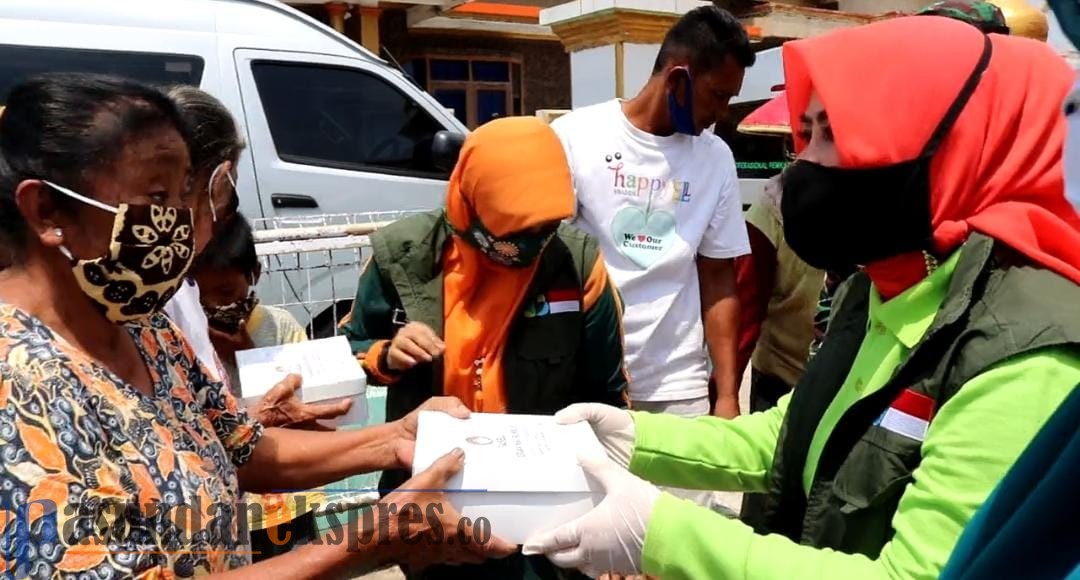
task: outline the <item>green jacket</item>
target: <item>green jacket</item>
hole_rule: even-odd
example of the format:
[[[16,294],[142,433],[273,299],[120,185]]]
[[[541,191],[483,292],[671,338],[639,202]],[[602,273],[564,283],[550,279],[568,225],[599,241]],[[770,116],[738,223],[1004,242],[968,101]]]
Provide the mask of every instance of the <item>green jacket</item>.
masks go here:
[[[923,301],[903,295],[884,305],[904,304],[927,310],[927,317],[891,320],[903,345],[877,357],[873,350],[889,342],[879,320],[868,326],[868,312],[876,298],[864,276],[852,281],[837,309],[825,344],[794,391],[774,410],[729,421],[706,419],[691,421],[634,413],[637,437],[630,469],[660,484],[739,491],[768,491],[771,509],[756,533],[740,522],[715,517],[665,495],[654,509],[645,541],[646,571],[664,578],[821,577],[839,578],[934,577],[939,573],[963,526],[1049,415],[1080,380],[1080,288],[1046,270],[1026,266],[984,236],[974,235],[945,270],[911,291]],[[934,413],[922,441],[883,427],[886,411],[908,392],[932,398]],[[857,388],[849,380],[859,374],[879,377],[880,384]]]
[[[508,413],[551,414],[576,402],[598,402],[625,407],[627,380],[623,359],[620,298],[610,281],[602,288],[586,288],[595,269],[604,267],[595,240],[574,227],[563,225],[544,251],[520,313],[509,329],[503,362]],[[365,353],[379,341],[390,339],[406,321],[421,321],[444,337],[442,255],[451,232],[442,209],[406,218],[372,234],[373,258],[362,273],[350,321],[344,330],[355,353]],[[399,419],[432,396],[442,395],[443,369],[438,363],[420,366],[403,374],[388,388],[386,420]],[[553,578],[565,576],[542,558],[512,558],[491,562],[481,567],[434,569],[423,575],[427,578]],[[538,315],[547,292],[570,289],[582,294],[581,308],[577,311]],[[396,488],[408,478],[407,472],[385,472],[379,487],[384,490]],[[369,371],[369,379],[378,384],[378,377]]]

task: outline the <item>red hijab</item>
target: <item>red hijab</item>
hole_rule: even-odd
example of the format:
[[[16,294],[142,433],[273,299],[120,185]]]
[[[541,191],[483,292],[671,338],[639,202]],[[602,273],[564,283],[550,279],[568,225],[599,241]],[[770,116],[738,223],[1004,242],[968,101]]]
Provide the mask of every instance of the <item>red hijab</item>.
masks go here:
[[[993,53],[987,70],[932,161],[930,202],[934,249],[941,256],[953,252],[974,230],[993,237],[1040,265],[1080,284],[1080,218],[1065,198],[1062,158],[1066,122],[1060,108],[1074,80],[1072,69],[1043,42],[991,34]],[[911,160],[918,155],[975,68],[984,48],[984,35],[971,25],[942,17],[920,16],[894,19],[785,44],[783,53],[790,115],[797,152],[807,144],[799,139],[801,116],[815,91],[828,115],[842,167],[869,168]],[[884,298],[893,297],[919,281],[927,274],[922,254],[906,254],[868,265],[866,269]]]

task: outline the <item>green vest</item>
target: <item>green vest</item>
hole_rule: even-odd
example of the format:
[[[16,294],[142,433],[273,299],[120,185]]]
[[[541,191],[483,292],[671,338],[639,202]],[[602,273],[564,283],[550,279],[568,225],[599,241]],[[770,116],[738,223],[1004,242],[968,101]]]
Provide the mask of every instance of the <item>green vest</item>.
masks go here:
[[[853,276],[838,293],[838,300],[825,342],[795,388],[777,443],[764,517],[752,523],[760,533],[778,533],[804,545],[862,554],[875,559],[893,534],[891,522],[900,499],[921,459],[921,443],[873,423],[907,387],[934,400],[938,410],[970,380],[1007,358],[1046,348],[1065,346],[1080,349],[1080,287],[1046,269],[1033,267],[1015,252],[982,235],[974,233],[964,247],[946,297],[930,328],[881,390],[857,402],[842,417],[827,441],[809,491],[805,491],[802,476],[814,431],[845,380],[867,331],[870,280],[864,273]],[[1032,385],[1032,396],[1038,396],[1038,385]]]

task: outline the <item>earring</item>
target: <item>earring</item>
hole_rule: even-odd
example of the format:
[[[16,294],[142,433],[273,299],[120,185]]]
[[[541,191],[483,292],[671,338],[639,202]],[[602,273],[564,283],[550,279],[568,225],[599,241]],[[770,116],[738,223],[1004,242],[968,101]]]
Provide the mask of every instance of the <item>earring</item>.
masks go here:
[[[936,257],[935,257],[928,252],[923,251],[924,261],[927,275],[931,274],[939,268],[940,264]]]
[[[63,232],[61,228],[55,228],[53,232],[56,237],[61,238],[63,237]]]

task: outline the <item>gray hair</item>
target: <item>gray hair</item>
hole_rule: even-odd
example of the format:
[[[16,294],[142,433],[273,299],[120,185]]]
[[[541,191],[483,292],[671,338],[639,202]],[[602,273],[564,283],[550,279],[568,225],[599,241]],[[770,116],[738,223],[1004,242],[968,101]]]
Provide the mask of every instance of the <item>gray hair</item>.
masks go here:
[[[224,104],[212,95],[198,88],[185,85],[178,85],[168,89],[167,94],[179,110],[184,121],[190,138],[190,149],[193,174],[197,175],[212,170],[225,161],[238,161],[239,155],[246,145],[239,132],[234,118]]]

